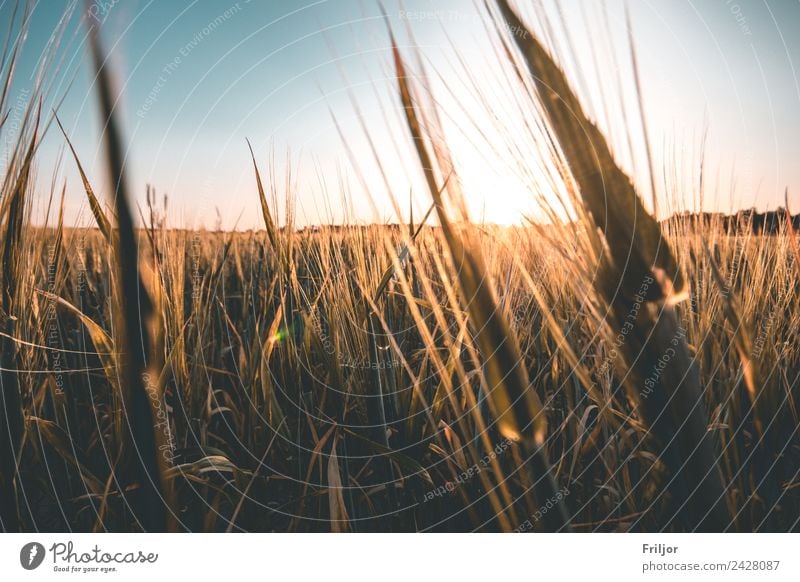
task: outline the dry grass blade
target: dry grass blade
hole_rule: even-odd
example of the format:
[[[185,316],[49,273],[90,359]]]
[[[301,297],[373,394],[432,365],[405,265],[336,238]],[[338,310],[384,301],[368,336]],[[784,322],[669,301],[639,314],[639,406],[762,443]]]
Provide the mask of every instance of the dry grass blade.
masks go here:
[[[65,139],[75,161],[90,205],[90,208],[94,216],[98,226],[103,236],[107,242],[111,243],[112,230],[110,222],[106,216],[99,201],[95,195],[90,183],[80,162],[76,152],[69,138],[57,115],[55,119]]]
[[[521,357],[515,337],[511,334],[502,312],[498,307],[495,293],[479,253],[473,248],[468,252],[449,220],[433,170],[434,164],[427,151],[415,108],[412,101],[406,71],[398,50],[393,42],[394,57],[401,97],[407,121],[442,228],[454,262],[459,266],[459,277],[478,342],[486,358],[486,375],[490,382],[490,396],[501,432],[507,437],[516,440],[531,438],[538,444],[543,444],[546,432],[546,421],[538,396],[528,389],[527,373],[520,364]]]
[[[41,105],[39,106],[29,145],[17,177],[10,192],[4,195],[0,205],[0,224],[4,224],[4,237],[2,259],[2,277],[3,283],[0,318],[0,328],[10,337],[14,337],[17,317],[20,276],[21,251],[27,195],[31,185],[31,173],[33,157],[37,142]],[[18,529],[18,518],[16,504],[17,459],[24,429],[20,395],[19,379],[15,373],[3,370],[0,374],[2,415],[7,428],[0,433],[0,520],[5,531],[14,531]],[[3,362],[18,364],[16,345],[5,338],[0,338],[0,353]],[[11,174],[7,167],[6,181]]]
[[[162,531],[167,528],[168,486],[164,477],[165,469],[163,456],[158,453],[160,434],[154,427],[154,414],[148,389],[158,391],[158,387],[146,386],[146,378],[158,377],[157,373],[149,374],[148,359],[152,354],[153,344],[149,329],[153,315],[153,305],[140,278],[139,259],[139,247],[125,183],[125,156],[114,110],[115,99],[100,43],[98,28],[92,26],[89,34],[100,102],[100,111],[105,123],[105,144],[109,176],[115,188],[114,204],[118,228],[114,243],[117,282],[116,299],[120,332],[117,347],[120,363],[119,370],[123,394],[125,420],[130,432],[130,439],[126,457],[123,477],[141,485],[132,504],[139,522],[145,531]]]
[[[608,247],[602,271],[595,284],[599,293],[611,307],[611,322],[618,329],[631,325],[629,338],[620,352],[625,354],[620,364],[631,367],[625,381],[630,400],[634,403],[661,447],[661,456],[669,471],[668,481],[679,518],[688,529],[723,530],[731,521],[726,509],[725,491],[717,463],[714,444],[708,431],[698,371],[687,346],[685,337],[673,305],[689,294],[683,274],[654,217],[647,213],[630,179],[617,165],[602,133],[588,118],[562,71],[505,0],[496,0],[507,30],[526,32],[512,35],[538,91],[540,101],[585,205],[603,231]],[[646,394],[641,388],[666,353],[669,363]],[[654,279],[658,284],[644,285]]]
[[[334,436],[331,447],[327,470],[328,488],[328,497],[331,528],[333,532],[346,532],[349,519],[343,494],[343,487],[336,448],[337,446],[338,436]]]
[[[603,232],[610,248],[609,257],[616,270],[617,279],[622,278],[621,292],[632,298],[644,278],[655,272],[659,284],[648,289],[647,300],[664,299],[675,302],[685,297],[687,290],[683,275],[675,258],[663,237],[659,224],[645,209],[629,178],[617,165],[602,133],[586,116],[581,105],[562,72],[544,48],[511,8],[506,0],[498,0],[497,5],[510,30],[525,30],[527,34],[513,34],[513,38],[524,58],[572,175],[575,180],[584,203]]]
[[[284,415],[275,393],[272,380],[271,372],[269,367],[271,355],[276,344],[281,338],[280,326],[283,320],[282,303],[278,308],[268,330],[267,337],[262,348],[260,364],[260,377],[262,402],[266,409],[266,417],[270,427],[276,433],[281,430],[285,438],[289,436],[286,428]]]
[[[545,444],[547,421],[540,399],[531,387],[516,337],[511,331],[498,302],[491,278],[484,264],[479,247],[468,248],[454,230],[442,200],[442,189],[438,187],[432,160],[427,150],[421,127],[412,98],[406,70],[398,49],[392,37],[393,53],[401,100],[408,126],[452,259],[458,267],[458,279],[463,292],[476,342],[483,356],[483,370],[487,385],[487,399],[496,418],[499,431],[507,438],[522,442],[531,456],[538,501],[542,503],[549,499],[556,499],[557,488],[550,470]],[[548,514],[544,525],[552,531],[568,527],[569,519],[562,503],[558,503],[555,511]]]
[[[40,294],[56,304],[61,306],[76,316],[87,329],[90,338],[95,349],[95,353],[100,360],[109,383],[113,385],[115,381],[116,375],[115,371],[116,367],[114,344],[113,340],[104,329],[79,309],[71,303],[63,298],[47,292],[42,291],[38,291]]]
[[[0,209],[0,220],[5,219],[5,231],[2,261],[4,288],[3,287],[2,307],[6,317],[11,316],[12,305],[17,287],[19,263],[19,249],[23,234],[26,203],[28,191],[31,185],[31,175],[34,153],[37,146],[37,141],[41,107],[40,105],[36,118],[32,136],[20,170],[9,195],[4,197]]]
[[[253,163],[257,184],[263,217],[267,231],[267,235],[272,246],[275,252],[280,252],[278,236],[278,231],[271,214],[260,174],[253,150],[249,140],[247,142]]]

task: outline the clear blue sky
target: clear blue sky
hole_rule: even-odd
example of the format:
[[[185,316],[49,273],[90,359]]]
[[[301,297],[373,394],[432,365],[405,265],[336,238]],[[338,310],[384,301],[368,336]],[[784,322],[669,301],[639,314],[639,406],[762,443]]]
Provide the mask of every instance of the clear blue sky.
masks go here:
[[[260,227],[260,212],[245,138],[250,138],[265,173],[272,153],[282,181],[288,155],[297,190],[298,222],[305,224],[348,218],[367,222],[397,219],[381,187],[366,197],[332,122],[333,111],[370,182],[377,175],[353,112],[353,100],[360,106],[398,196],[403,197],[418,183],[404,168],[414,167],[398,112],[386,31],[378,2],[371,0],[188,1],[98,0],[91,10],[102,21],[103,41],[114,65],[122,97],[119,107],[129,145],[130,183],[142,201],[146,182],[169,194],[172,225],[213,226],[218,208],[225,227]],[[793,208],[800,212],[800,88],[796,69],[800,60],[800,1],[677,0],[630,2],[630,7],[651,140],[658,167],[677,165],[680,183],[658,188],[677,191],[687,207],[698,197],[695,189],[700,146],[706,126],[706,210],[756,206],[764,210],[782,205],[784,188],[789,186]],[[404,3],[385,0],[385,10],[404,47],[411,43],[404,28],[409,24],[422,53],[430,62],[435,87],[446,83],[456,95],[468,92],[455,50],[476,76],[493,74],[482,6],[466,0],[408,0]],[[67,92],[59,112],[98,190],[106,192],[101,171],[98,122],[84,28],[77,14],[70,20],[61,50],[64,61],[52,80],[55,95]],[[564,62],[572,75],[581,75],[591,94],[597,74],[591,60],[597,42],[611,39],[620,58],[628,118],[638,120],[631,103],[623,2],[609,0],[607,29],[597,2],[563,2],[563,25],[550,5],[555,35],[563,43],[569,34],[577,55],[576,62]],[[470,140],[454,138],[465,163],[462,172],[474,215],[502,223],[532,202],[504,165],[470,150]],[[10,104],[23,103],[33,70],[47,39],[70,2],[53,0],[36,2]],[[64,157],[58,173],[68,180],[67,218],[74,223],[89,216],[72,160]],[[40,191],[47,191],[63,140],[52,130],[42,149],[38,167]],[[9,21],[13,2],[6,0],[0,8],[0,23]],[[612,109],[610,127],[620,128],[621,108]],[[350,192],[351,210],[343,210],[342,190]],[[601,79],[614,78],[607,61],[602,64]],[[414,195],[419,210],[427,203],[422,190]],[[611,131],[616,151],[624,152],[623,141]],[[622,162],[641,170],[642,158]],[[460,125],[457,114],[447,124]],[[601,117],[596,100],[591,108]]]

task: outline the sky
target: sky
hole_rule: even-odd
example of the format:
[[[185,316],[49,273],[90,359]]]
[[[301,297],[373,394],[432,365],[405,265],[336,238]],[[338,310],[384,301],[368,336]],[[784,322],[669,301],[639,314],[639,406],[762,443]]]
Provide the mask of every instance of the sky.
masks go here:
[[[407,220],[409,205],[419,217],[429,204],[402,120],[386,24],[379,2],[370,0],[269,0],[209,1],[97,0],[88,7],[67,0],[31,1],[30,23],[9,99],[9,121],[0,135],[3,164],[34,81],[31,77],[58,22],[69,14],[55,68],[45,76],[51,90],[44,111],[56,108],[97,191],[108,200],[96,91],[86,40],[87,22],[99,26],[120,96],[116,110],[124,125],[129,186],[143,205],[146,183],[169,198],[169,225],[184,227],[262,228],[258,196],[246,139],[251,142],[261,169],[279,199],[276,211],[285,221],[284,192],[291,190],[298,226],[332,222],[392,222]],[[782,205],[786,187],[793,210],[800,211],[800,86],[796,71],[800,55],[800,1],[677,0],[669,2],[629,1],[630,20],[661,214],[684,209],[727,211],[754,206],[764,211]],[[407,61],[423,60],[473,220],[512,224],[537,213],[537,151],[521,128],[535,111],[521,105],[505,83],[486,9],[470,0],[384,0],[383,9]],[[648,191],[647,162],[630,57],[624,1],[520,2],[526,20],[538,31],[548,32],[559,59],[591,114],[605,131],[621,164],[635,177],[642,193]],[[42,213],[51,184],[67,183],[66,220],[71,225],[92,220],[73,161],[64,155],[64,139],[52,125],[39,151],[36,213]],[[14,2],[0,0],[0,24],[8,26]],[[704,192],[698,187],[702,159]],[[383,181],[372,147],[388,180]]]

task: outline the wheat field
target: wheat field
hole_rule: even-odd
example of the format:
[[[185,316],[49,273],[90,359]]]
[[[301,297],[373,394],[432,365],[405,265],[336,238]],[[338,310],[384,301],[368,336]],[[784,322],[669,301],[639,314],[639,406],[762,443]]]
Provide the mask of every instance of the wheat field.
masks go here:
[[[657,222],[648,211],[638,189],[617,163],[604,135],[589,119],[551,52],[532,33],[501,35],[502,54],[539,114],[572,219],[507,227],[464,221],[459,213],[459,184],[419,76],[410,75],[404,51],[393,49],[397,101],[421,175],[428,189],[431,211],[410,224],[303,228],[275,222],[271,175],[255,155],[252,187],[263,211],[263,231],[180,230],[167,226],[168,201],[148,190],[148,208],[136,211],[124,174],[122,130],[114,124],[112,84],[97,34],[92,37],[98,84],[98,109],[109,122],[102,146],[117,190],[111,194],[83,177],[94,228],[64,225],[61,189],[51,187],[47,225],[31,221],[31,192],[47,171],[36,164],[36,147],[44,132],[60,131],[55,116],[31,106],[5,174],[0,199],[2,254],[0,333],[3,429],[0,438],[0,520],[5,531],[278,531],[283,532],[494,531],[797,531],[800,521],[800,405],[800,245],[789,212],[772,235],[728,228],[718,216],[699,225],[689,217]],[[508,30],[528,30],[507,2],[499,0],[491,13]],[[81,167],[81,152],[68,149],[65,162]]]

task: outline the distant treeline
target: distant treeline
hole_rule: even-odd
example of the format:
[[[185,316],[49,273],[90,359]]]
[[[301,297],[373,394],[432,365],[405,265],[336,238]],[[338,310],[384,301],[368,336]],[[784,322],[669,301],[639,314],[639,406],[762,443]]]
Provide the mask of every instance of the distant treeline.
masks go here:
[[[790,215],[783,207],[761,213],[753,209],[741,210],[734,214],[712,213],[708,212],[696,213],[687,212],[674,214],[664,221],[672,226],[686,228],[687,224],[692,228],[705,228],[714,227],[721,228],[726,232],[732,234],[750,231],[755,234],[766,234],[771,235],[785,231],[790,222],[794,231],[800,231],[800,214]]]

